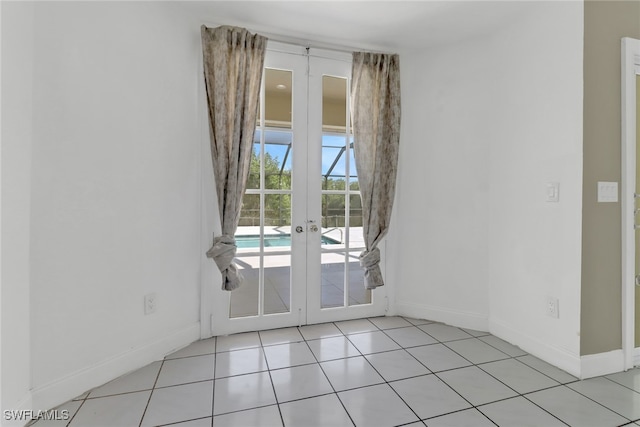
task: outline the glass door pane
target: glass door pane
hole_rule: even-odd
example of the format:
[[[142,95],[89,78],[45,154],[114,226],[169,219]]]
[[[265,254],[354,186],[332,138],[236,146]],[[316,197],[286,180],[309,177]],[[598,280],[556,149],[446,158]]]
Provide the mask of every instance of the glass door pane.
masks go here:
[[[364,289],[361,269],[358,258],[359,251],[352,251],[363,247],[362,228],[362,209],[353,150],[353,141],[348,114],[348,78],[325,75],[322,78],[322,170],[321,184],[322,212],[322,254],[321,279],[322,283],[321,308],[367,304],[371,303],[371,292]]]
[[[265,120],[264,125],[268,127],[286,128],[291,129],[292,121],[292,71],[266,68],[264,74],[264,100]]]
[[[255,134],[248,185],[244,196],[239,225],[235,235],[238,246],[236,261],[246,280],[241,288],[231,293],[230,304],[230,318],[257,316],[291,312],[291,255],[292,245],[291,232],[292,210],[292,165],[294,136],[292,115],[293,99],[293,71],[265,67],[260,109],[262,113]]]

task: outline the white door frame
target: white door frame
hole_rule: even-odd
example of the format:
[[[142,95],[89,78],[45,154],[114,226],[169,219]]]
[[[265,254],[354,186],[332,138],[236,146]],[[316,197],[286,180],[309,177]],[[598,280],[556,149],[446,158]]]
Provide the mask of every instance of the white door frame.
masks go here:
[[[635,228],[636,215],[634,211],[636,207],[636,143],[636,75],[640,73],[640,40],[623,37],[621,49],[621,69],[622,129],[621,153],[622,179],[621,188],[622,234],[622,346],[624,357],[624,369],[630,369],[636,365],[635,338]]]

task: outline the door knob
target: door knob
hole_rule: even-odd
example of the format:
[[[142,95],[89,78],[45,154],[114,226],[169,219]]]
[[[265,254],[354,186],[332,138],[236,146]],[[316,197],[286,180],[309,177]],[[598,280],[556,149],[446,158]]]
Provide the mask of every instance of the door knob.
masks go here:
[[[310,226],[309,229],[312,232],[317,232],[318,230],[318,226],[314,224]]]
[[[302,233],[304,229],[303,228],[302,226],[297,226],[295,230],[296,230],[297,233]]]

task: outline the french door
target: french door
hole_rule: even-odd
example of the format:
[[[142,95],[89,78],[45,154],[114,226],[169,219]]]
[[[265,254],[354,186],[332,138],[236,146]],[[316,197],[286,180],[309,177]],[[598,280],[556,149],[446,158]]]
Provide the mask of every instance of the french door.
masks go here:
[[[236,263],[245,280],[240,289],[221,295],[214,310],[224,310],[225,316],[216,316],[212,327],[215,334],[249,331],[357,318],[384,314],[385,303],[384,288],[373,291],[365,290],[363,276],[358,257],[364,246],[362,231],[362,209],[355,163],[349,113],[351,56],[327,51],[313,51],[298,47],[270,43],[266,58],[261,94],[260,111],[254,139],[251,168],[236,237],[238,248]]]

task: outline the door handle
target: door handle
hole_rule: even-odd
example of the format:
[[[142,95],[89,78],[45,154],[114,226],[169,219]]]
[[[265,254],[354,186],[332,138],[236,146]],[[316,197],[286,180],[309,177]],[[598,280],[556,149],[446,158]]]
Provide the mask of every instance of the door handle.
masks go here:
[[[304,230],[302,226],[297,226],[295,230],[298,233],[302,233]]]
[[[314,224],[312,224],[309,228],[310,231],[313,232],[317,232],[318,230],[318,226]]]

